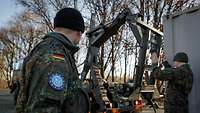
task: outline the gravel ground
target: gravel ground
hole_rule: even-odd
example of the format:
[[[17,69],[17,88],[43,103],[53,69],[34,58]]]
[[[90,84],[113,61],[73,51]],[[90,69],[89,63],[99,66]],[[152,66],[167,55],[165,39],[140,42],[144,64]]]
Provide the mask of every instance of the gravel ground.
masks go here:
[[[148,107],[146,108],[144,108],[141,113],[155,113],[153,109]],[[156,113],[164,113],[164,110],[162,109],[156,109]]]

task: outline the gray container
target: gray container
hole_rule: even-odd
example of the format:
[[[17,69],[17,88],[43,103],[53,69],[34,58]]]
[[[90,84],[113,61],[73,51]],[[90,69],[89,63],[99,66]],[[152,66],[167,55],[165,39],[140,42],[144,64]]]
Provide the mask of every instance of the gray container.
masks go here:
[[[171,64],[172,60],[175,53],[180,52],[185,52],[188,54],[189,58],[189,64],[190,64],[194,74],[194,78],[193,87],[191,94],[189,96],[189,103],[190,113],[199,113],[200,111],[200,7],[196,7],[180,12],[170,16],[167,20],[165,16],[164,23],[164,38],[165,36],[164,43],[164,48],[167,54],[168,59]]]

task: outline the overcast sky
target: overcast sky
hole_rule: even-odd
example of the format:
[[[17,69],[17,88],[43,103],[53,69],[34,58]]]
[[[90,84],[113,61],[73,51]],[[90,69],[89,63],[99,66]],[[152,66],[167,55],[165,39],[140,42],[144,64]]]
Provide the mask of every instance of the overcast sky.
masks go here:
[[[18,5],[17,6],[15,0],[1,0],[0,7],[0,27],[5,26],[8,21],[12,19],[12,18],[15,14],[20,12],[22,9],[22,7]]]

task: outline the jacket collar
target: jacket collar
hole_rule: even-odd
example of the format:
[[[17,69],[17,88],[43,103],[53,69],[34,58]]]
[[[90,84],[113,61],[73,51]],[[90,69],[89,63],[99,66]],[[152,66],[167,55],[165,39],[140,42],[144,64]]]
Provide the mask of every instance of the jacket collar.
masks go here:
[[[74,55],[79,49],[79,47],[73,44],[67,37],[60,33],[54,32],[50,32],[52,33],[48,33],[45,37],[51,37],[61,42],[65,47],[69,49],[72,55]]]

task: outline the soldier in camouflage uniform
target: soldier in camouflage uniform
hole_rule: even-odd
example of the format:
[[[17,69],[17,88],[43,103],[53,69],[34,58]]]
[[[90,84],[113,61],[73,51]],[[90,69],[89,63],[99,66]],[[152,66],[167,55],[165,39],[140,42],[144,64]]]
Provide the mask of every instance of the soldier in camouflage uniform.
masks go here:
[[[178,52],[174,57],[174,63],[172,68],[166,60],[165,62],[164,60],[163,65],[165,68],[166,69],[162,70],[159,68],[155,69],[154,74],[156,79],[166,81],[168,81],[168,84],[166,90],[165,103],[164,104],[165,113],[187,113],[189,112],[188,107],[188,96],[191,91],[193,82],[193,74],[189,64],[188,63],[188,58],[187,54],[183,52]]]
[[[75,9],[71,8],[64,8],[59,11],[54,19],[54,31],[46,35],[43,39],[30,53],[24,60],[22,72],[23,76],[21,82],[22,85],[20,91],[19,98],[16,109],[18,113],[87,113],[83,109],[79,109],[79,111],[72,111],[77,107],[77,103],[80,104],[79,93],[80,83],[78,77],[78,72],[75,63],[74,54],[80,49],[76,45],[80,42],[81,35],[84,31],[84,21],[79,11]],[[81,104],[85,104],[84,101]]]

